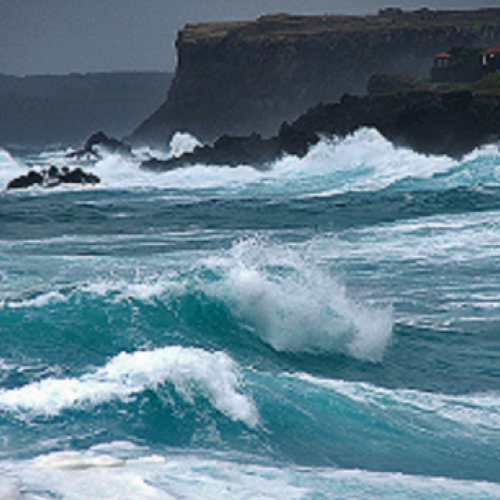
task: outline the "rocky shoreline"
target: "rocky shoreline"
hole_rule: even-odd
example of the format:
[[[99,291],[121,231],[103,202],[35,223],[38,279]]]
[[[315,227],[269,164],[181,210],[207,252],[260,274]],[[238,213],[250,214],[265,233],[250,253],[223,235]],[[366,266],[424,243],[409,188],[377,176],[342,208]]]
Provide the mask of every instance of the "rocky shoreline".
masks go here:
[[[500,94],[483,94],[465,90],[455,90],[446,92],[419,89],[354,96],[346,94],[337,103],[325,104],[321,103],[310,109],[291,124],[283,122],[277,135],[267,139],[256,133],[246,136],[223,135],[210,145],[198,145],[190,152],[166,159],[151,158],[141,163],[140,168],[161,173],[198,164],[209,166],[250,166],[260,170],[268,169],[274,161],[286,155],[305,156],[311,148],[324,137],[335,137],[342,138],[364,127],[374,128],[397,147],[406,147],[423,154],[442,155],[459,158],[483,144],[500,142]],[[95,185],[101,181],[96,175],[77,168],[73,169],[52,167],[46,171],[33,170],[10,181],[6,189],[16,189],[34,186],[52,187],[65,183]],[[114,153],[133,158],[134,154],[132,147],[123,141],[108,136],[102,132],[97,132],[89,137],[81,149],[68,154],[69,159],[89,158],[98,159],[102,157],[100,152]]]
[[[191,152],[166,160],[152,159],[142,163],[141,168],[161,172],[196,164],[233,166],[248,165],[258,168],[263,168],[280,157],[287,154],[302,156],[325,135],[343,137],[362,127],[373,127],[397,146],[407,147],[424,154],[446,155],[457,158],[484,144],[500,140],[500,95],[478,95],[468,90],[445,92],[414,90],[414,91],[358,96],[344,95],[338,103],[317,105],[309,110],[290,125],[284,122],[276,136],[266,139],[255,133],[249,136],[235,136],[223,135],[211,145],[198,146]]]

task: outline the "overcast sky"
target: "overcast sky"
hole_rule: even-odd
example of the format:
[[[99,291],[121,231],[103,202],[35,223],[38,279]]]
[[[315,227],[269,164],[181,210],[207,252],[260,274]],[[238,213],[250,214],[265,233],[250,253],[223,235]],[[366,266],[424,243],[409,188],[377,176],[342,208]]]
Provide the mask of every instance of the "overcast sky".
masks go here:
[[[425,7],[431,8],[456,9],[487,7],[500,7],[500,0],[356,0],[152,0],[0,0],[0,73],[19,75],[27,74],[145,70],[174,71],[176,62],[174,44],[176,32],[187,23],[213,20],[252,19],[264,14],[282,12],[312,14],[317,13],[375,13],[382,7],[395,6],[410,10]]]

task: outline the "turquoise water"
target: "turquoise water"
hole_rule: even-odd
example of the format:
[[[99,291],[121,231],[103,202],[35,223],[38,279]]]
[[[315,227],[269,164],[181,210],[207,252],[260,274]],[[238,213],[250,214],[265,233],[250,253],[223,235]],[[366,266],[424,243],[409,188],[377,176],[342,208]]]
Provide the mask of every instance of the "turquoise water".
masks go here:
[[[111,155],[91,166],[103,181],[98,187],[64,187],[0,192],[0,498],[248,498],[313,499],[500,498],[500,312],[498,296],[500,281],[500,152],[494,144],[476,151],[461,160],[420,155],[394,147],[374,131],[365,129],[343,140],[325,139],[302,160],[288,156],[264,171],[198,166],[159,175],[137,169],[139,161]],[[18,158],[0,150],[0,189],[29,166],[63,165],[65,152],[53,150]],[[175,151],[190,146],[194,139],[179,134],[172,145]]]

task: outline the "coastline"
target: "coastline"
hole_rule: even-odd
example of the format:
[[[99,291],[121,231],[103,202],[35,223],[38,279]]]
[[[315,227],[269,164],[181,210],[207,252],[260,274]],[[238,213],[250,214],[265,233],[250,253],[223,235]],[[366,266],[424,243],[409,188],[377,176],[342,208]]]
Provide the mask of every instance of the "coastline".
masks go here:
[[[195,164],[236,166],[244,164],[262,168],[284,155],[291,154],[303,157],[311,146],[317,143],[322,135],[344,137],[363,127],[373,127],[397,146],[407,147],[419,153],[450,156],[458,158],[484,144],[498,141],[500,137],[500,95],[476,94],[469,90],[457,90],[446,92],[426,90],[411,90],[360,96],[344,95],[339,102],[331,104],[320,104],[310,109],[291,124],[284,122],[276,136],[266,139],[257,134],[244,137],[224,135],[210,145],[198,146],[191,152],[166,160],[152,159],[142,163],[142,168],[158,171],[166,171]]]

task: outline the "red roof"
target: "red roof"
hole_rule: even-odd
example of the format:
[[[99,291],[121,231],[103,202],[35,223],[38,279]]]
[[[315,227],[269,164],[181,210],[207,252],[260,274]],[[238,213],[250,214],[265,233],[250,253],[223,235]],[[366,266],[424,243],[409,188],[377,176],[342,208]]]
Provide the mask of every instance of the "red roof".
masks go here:
[[[450,54],[446,53],[441,53],[434,56],[434,59],[447,59],[451,58]]]
[[[500,53],[500,45],[489,49],[488,50],[481,53],[481,55],[499,55]]]

